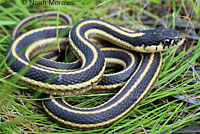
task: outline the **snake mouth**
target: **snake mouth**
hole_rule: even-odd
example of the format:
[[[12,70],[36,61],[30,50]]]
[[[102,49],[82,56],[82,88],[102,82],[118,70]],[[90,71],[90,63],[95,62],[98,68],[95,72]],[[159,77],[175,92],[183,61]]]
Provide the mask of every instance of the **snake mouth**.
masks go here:
[[[175,38],[171,39],[166,39],[161,42],[161,43],[163,47],[164,50],[165,48],[166,46],[167,48],[167,49],[172,47],[179,46],[181,42],[182,43],[184,40],[184,38]]]
[[[144,44],[140,51],[142,51],[144,53],[155,52],[166,51],[166,50],[180,46],[184,42],[185,38],[181,37],[182,38],[179,37],[171,39],[166,39],[160,42],[159,45],[144,46]]]
[[[183,43],[185,39],[186,38],[175,38],[173,39],[167,39],[161,42],[161,44],[163,48],[163,50],[168,50],[168,49],[177,47],[181,45],[182,43],[183,45]]]

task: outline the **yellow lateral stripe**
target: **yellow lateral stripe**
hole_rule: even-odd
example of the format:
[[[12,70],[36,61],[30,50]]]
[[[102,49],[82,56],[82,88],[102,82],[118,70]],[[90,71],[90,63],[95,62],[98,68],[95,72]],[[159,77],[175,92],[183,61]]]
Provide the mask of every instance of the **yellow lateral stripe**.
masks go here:
[[[117,33],[122,34],[129,37],[139,37],[145,35],[145,33],[140,32],[130,33],[123,31],[120,29],[105,22],[97,20],[86,20],[88,21],[84,21],[78,25],[82,27],[84,25],[92,23],[99,24],[103,25],[115,31],[115,32],[119,32]]]
[[[30,22],[32,22],[27,20],[31,20],[29,19],[40,17],[38,16],[44,17],[44,15],[55,14],[57,14],[57,11],[48,11],[46,12],[40,13],[33,15],[32,15],[28,17],[27,17],[19,22],[14,29],[12,35],[13,39],[17,34],[17,32],[19,32],[21,28],[18,27],[20,27],[30,23]],[[72,20],[70,16],[64,13],[60,12],[59,14],[65,16],[68,20],[70,25],[72,22]],[[62,17],[59,19],[64,22],[65,22],[65,19],[62,19]],[[28,23],[23,24],[24,22],[28,21],[27,22]],[[50,17],[45,17],[47,19]],[[57,16],[53,17],[56,18],[56,17]],[[36,21],[36,20],[37,19],[33,20]]]

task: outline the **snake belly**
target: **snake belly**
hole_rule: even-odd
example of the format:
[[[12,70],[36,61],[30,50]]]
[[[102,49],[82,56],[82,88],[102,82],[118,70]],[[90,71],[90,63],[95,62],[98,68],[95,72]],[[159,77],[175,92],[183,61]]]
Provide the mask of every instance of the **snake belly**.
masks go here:
[[[108,125],[121,118],[137,105],[148,93],[158,78],[161,69],[162,59],[161,52],[180,45],[183,43],[184,39],[179,31],[171,29],[161,29],[137,31],[128,30],[114,25],[106,21],[98,19],[85,19],[75,24],[69,32],[66,32],[66,26],[52,27],[46,27],[33,30],[27,32],[18,37],[17,34],[22,27],[32,21],[41,17],[51,18],[56,16],[57,12],[44,12],[46,13],[37,14],[26,18],[19,23],[14,30],[13,35],[14,40],[8,49],[7,53],[9,56],[6,62],[6,67],[9,72],[17,76],[22,81],[28,84],[32,88],[44,93],[44,97],[53,98],[42,102],[46,112],[55,119],[60,122],[69,126],[82,129],[87,129],[101,127]],[[118,46],[140,54],[140,58],[135,58],[138,62],[137,68],[131,74],[129,78],[126,78],[127,81],[117,94],[110,99],[110,100],[99,106],[91,108],[78,108],[68,104],[64,98],[55,100],[54,95],[62,95],[81,94],[92,89],[94,87],[98,86],[98,82],[106,77],[103,73],[106,67],[105,56],[99,47],[96,46],[89,38],[102,39],[108,41]],[[54,64],[58,65],[59,63],[43,59],[32,63],[29,58],[30,51],[26,51],[31,49],[30,44],[33,44],[38,41],[42,40],[46,41],[52,38],[55,38],[57,29],[59,34],[66,33],[62,38],[69,40],[72,49],[81,63],[81,67],[70,71],[69,68],[49,67],[48,64]],[[61,19],[68,24],[71,22],[69,16],[61,13]],[[111,84],[103,84],[99,87],[113,88],[116,87]],[[125,81],[121,81],[115,85],[123,83]],[[45,63],[42,65],[37,63],[40,62]],[[28,70],[24,71],[27,66]],[[107,51],[111,51],[108,47]],[[121,71],[126,74],[126,71]],[[118,49],[118,51],[124,51],[119,49]],[[31,45],[35,47],[36,45]],[[119,76],[123,77],[124,75]]]

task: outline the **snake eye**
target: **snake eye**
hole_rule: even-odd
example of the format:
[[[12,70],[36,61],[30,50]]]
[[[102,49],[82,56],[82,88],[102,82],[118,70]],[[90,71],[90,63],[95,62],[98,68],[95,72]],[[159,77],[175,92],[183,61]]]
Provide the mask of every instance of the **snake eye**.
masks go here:
[[[171,44],[171,40],[169,39],[164,39],[166,40],[162,41],[162,44],[166,46],[170,46]]]

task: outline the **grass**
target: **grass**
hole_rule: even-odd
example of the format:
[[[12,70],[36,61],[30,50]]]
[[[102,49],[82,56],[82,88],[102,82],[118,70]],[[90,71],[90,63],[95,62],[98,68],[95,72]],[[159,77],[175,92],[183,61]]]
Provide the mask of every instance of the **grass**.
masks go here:
[[[171,133],[186,126],[199,125],[200,118],[199,113],[200,103],[189,103],[195,100],[195,96],[199,95],[200,83],[197,79],[197,76],[193,75],[194,70],[192,70],[188,62],[193,65],[197,65],[200,57],[200,41],[197,40],[187,39],[183,46],[178,49],[170,50],[162,53],[163,57],[163,67],[158,81],[153,89],[143,101],[138,105],[127,115],[110,126],[105,128],[83,131],[70,129],[62,126],[54,121],[46,114],[41,105],[42,98],[37,97],[41,94],[28,88],[28,87],[21,85],[18,79],[8,74],[4,66],[7,56],[6,51],[12,41],[11,33],[15,25],[22,19],[32,14],[48,10],[56,10],[68,13],[73,19],[75,23],[84,18],[102,18],[117,25],[122,25],[131,28],[138,28],[142,29],[155,28],[162,21],[165,27],[170,27],[175,28],[177,24],[175,22],[179,17],[186,18],[188,24],[199,25],[200,11],[200,4],[198,1],[188,0],[187,1],[181,0],[176,1],[170,0],[165,2],[154,0],[143,1],[141,0],[112,0],[98,1],[82,0],[78,1],[74,0],[74,4],[65,6],[54,6],[50,5],[42,6],[34,6],[29,3],[23,6],[23,1],[18,0],[14,1],[10,1],[0,0],[0,55],[0,65],[1,69],[0,82],[0,133],[7,133],[66,133],[86,134],[97,133],[145,133],[159,134],[163,132],[167,133]],[[99,105],[107,100],[116,93],[106,93],[102,94],[80,95],[70,102],[79,107],[89,107]],[[38,27],[51,24],[58,25],[57,20],[53,21],[37,22],[29,24],[26,28],[22,29],[22,33]],[[144,20],[143,22],[144,17],[148,17],[151,22],[148,26]],[[182,32],[189,34],[189,29],[186,25]],[[194,33],[194,27],[190,28]],[[200,32],[196,30],[197,36]],[[182,97],[175,97],[182,94]]]

